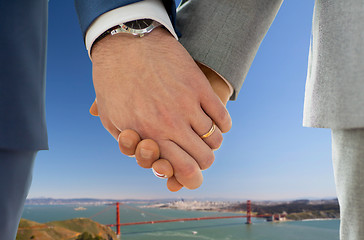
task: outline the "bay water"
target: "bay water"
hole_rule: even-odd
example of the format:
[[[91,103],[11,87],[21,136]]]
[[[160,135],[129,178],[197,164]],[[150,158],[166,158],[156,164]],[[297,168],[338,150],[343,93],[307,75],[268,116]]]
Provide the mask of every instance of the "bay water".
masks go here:
[[[245,224],[246,219],[236,218],[238,219],[225,219],[163,223],[128,226],[122,226],[121,231],[122,235],[121,239],[126,240],[183,240],[187,239],[202,240],[339,240],[339,220],[290,221],[277,223],[266,222],[261,219],[257,219],[253,218],[253,224],[249,225]],[[99,213],[109,207],[104,205],[96,206],[83,206],[87,210],[76,211],[75,208],[80,207],[73,205],[26,205],[23,212],[22,218],[42,223],[51,221],[55,221],[81,217],[90,218],[102,224],[116,224],[116,215],[115,206],[110,207],[106,212]],[[189,211],[167,209],[145,208],[140,208],[136,205],[120,205],[120,219],[121,223],[184,218],[189,218],[211,216],[224,216],[236,215],[232,213]]]

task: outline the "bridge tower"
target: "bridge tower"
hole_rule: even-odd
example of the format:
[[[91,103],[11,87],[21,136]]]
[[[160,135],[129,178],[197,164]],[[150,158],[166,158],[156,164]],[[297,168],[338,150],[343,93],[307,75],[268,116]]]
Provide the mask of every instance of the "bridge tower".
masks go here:
[[[120,239],[120,219],[119,206],[119,202],[116,202],[116,226],[115,224],[116,228],[116,234],[119,239]]]
[[[246,224],[250,224],[252,223],[251,220],[252,213],[251,210],[251,201],[249,200],[247,200],[247,219]]]

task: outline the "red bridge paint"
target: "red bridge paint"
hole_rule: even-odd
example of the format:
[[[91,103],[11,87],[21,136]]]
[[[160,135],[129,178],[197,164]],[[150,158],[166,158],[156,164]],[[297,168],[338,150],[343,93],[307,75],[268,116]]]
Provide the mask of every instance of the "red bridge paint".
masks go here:
[[[123,226],[139,225],[148,224],[165,223],[170,222],[174,222],[195,221],[205,220],[222,219],[243,218],[247,218],[246,224],[252,224],[251,219],[252,217],[257,218],[265,218],[272,217],[272,214],[254,215],[252,213],[251,202],[249,199],[247,202],[247,215],[221,216],[202,217],[192,218],[186,218],[172,219],[164,220],[146,221],[138,222],[124,223],[120,223],[120,214],[119,209],[120,203],[116,202],[116,214],[116,224],[110,224],[105,226],[114,227],[116,227],[116,233],[119,237],[120,235],[120,227]]]

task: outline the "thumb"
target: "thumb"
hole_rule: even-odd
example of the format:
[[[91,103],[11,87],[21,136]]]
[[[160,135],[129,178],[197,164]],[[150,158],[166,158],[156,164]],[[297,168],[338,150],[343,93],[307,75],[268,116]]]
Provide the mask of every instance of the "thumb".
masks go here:
[[[96,98],[89,110],[90,114],[94,116],[99,116],[97,107]]]

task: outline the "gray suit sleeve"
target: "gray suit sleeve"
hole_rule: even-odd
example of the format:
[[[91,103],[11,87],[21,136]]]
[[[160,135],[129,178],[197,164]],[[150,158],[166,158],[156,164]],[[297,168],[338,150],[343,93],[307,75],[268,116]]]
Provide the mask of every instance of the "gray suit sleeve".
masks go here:
[[[190,0],[177,12],[177,27],[180,31],[182,35],[180,41],[189,52],[194,59],[201,62],[215,70],[225,78],[233,86],[234,90],[231,100],[235,100],[238,94],[258,49],[263,39],[274,19],[283,1],[284,0]]]

